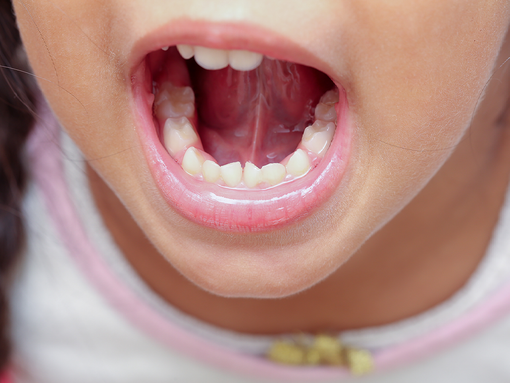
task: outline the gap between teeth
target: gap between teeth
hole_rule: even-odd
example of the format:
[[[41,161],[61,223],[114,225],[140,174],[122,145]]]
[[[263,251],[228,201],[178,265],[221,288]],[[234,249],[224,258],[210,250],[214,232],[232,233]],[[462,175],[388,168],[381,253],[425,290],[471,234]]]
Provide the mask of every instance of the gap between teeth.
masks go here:
[[[211,156],[204,152],[200,138],[192,122],[195,116],[194,95],[192,88],[188,87],[177,87],[167,81],[157,88],[154,105],[154,112],[159,121],[163,126],[163,137],[164,145],[169,154],[175,159],[188,174],[204,181],[235,188],[261,188],[273,186],[296,179],[305,175],[323,158],[332,141],[336,127],[337,116],[335,106],[339,99],[337,90],[330,90],[322,96],[315,110],[315,122],[304,130],[302,139],[296,150],[280,163],[271,163],[259,168],[251,162],[246,162],[243,169],[241,162],[235,162],[220,166],[216,162]]]

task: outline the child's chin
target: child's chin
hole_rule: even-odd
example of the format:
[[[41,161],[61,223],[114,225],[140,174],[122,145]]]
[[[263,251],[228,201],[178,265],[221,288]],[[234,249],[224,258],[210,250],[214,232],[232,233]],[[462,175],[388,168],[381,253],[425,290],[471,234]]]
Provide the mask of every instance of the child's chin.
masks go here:
[[[236,249],[218,252],[211,250],[201,255],[177,254],[167,254],[168,259],[177,270],[190,281],[202,289],[212,294],[229,298],[251,298],[272,299],[289,297],[308,289],[326,278],[337,269],[348,257],[333,251],[318,253],[305,244],[303,250],[297,251],[292,246],[285,250],[266,252],[259,252],[255,249],[250,252],[241,252]]]

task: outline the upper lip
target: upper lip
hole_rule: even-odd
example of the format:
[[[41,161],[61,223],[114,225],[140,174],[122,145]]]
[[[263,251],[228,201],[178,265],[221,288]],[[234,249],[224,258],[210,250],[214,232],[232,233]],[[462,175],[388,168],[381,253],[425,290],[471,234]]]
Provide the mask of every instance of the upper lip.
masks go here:
[[[207,21],[195,21],[187,19],[178,19],[170,22],[163,26],[149,32],[135,42],[128,61],[131,75],[148,54],[167,46],[173,46],[179,44],[185,44],[227,50],[248,50],[278,59],[312,67],[326,73],[338,86],[338,81],[334,77],[328,64],[308,50],[287,38],[259,26],[250,24],[246,22],[240,23],[218,23]]]

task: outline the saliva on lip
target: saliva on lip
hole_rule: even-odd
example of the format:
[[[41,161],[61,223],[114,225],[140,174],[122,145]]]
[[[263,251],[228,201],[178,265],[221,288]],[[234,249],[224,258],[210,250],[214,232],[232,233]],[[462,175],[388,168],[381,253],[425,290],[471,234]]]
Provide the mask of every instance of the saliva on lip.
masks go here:
[[[175,159],[186,173],[203,181],[233,188],[246,189],[262,189],[275,186],[304,176],[321,161],[332,141],[336,127],[337,116],[335,106],[339,99],[338,89],[326,91],[316,106],[314,122],[304,130],[303,135],[295,151],[278,163],[269,163],[260,168],[248,161],[243,165],[237,161],[220,166],[214,158],[204,151],[199,134],[192,121],[195,114],[195,99],[192,87],[177,87],[168,81],[157,86],[154,104],[154,113],[163,129],[163,137],[164,145],[171,157]],[[194,56],[198,64],[207,69],[220,69],[229,65],[238,70],[252,70],[262,63],[263,55],[245,51],[221,51],[202,47],[184,46],[176,46],[183,58],[188,59]]]

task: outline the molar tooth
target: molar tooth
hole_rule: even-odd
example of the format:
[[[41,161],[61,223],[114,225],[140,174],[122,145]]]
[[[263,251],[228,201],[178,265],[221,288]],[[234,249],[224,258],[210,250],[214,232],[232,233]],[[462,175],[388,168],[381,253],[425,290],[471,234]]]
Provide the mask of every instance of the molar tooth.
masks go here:
[[[242,50],[233,50],[228,52],[229,63],[232,68],[239,71],[249,71],[254,69],[258,67],[262,61],[263,55],[253,52]]]
[[[273,186],[278,184],[283,181],[286,175],[286,169],[282,164],[278,163],[271,163],[266,165],[261,168],[262,180],[268,183]]]
[[[214,183],[218,181],[221,175],[221,169],[219,165],[215,162],[210,160],[206,160],[203,164],[202,169],[202,173],[204,178],[207,182]]]
[[[187,45],[177,45],[177,49],[181,56],[185,59],[189,59],[193,57],[195,53],[195,50],[193,46]]]
[[[297,149],[292,155],[289,159],[286,168],[287,173],[295,177],[298,177],[307,173],[311,166],[310,161],[308,154],[301,149]]]
[[[339,102],[339,94],[338,89],[333,89],[329,91],[328,91],[321,97],[320,102],[327,105],[331,105],[335,104]]]
[[[190,118],[193,116],[195,110],[194,101],[194,93],[191,87],[177,87],[170,83],[163,83],[156,96],[155,103],[155,115],[161,120],[165,120],[170,117],[180,117],[184,116]]]
[[[189,147],[186,151],[182,161],[182,167],[188,174],[192,175],[196,175],[202,173],[202,166],[204,162],[204,159],[201,153],[197,149],[193,147]]]
[[[316,131],[326,131],[330,133],[331,133],[331,137],[333,135],[336,128],[336,126],[334,123],[317,119],[312,125]]]
[[[170,118],[166,119],[163,133],[165,146],[170,155],[174,157],[179,152],[187,147],[196,143],[199,139],[190,122],[185,116],[180,118]]]
[[[169,100],[165,100],[165,101],[159,104],[156,108],[156,115],[160,120],[164,120],[168,118],[172,118],[185,117],[191,118],[194,114],[195,108],[193,103],[174,103]]]
[[[224,68],[228,66],[229,62],[228,55],[228,51],[224,50],[213,49],[204,47],[197,46],[194,47],[195,55],[195,60],[199,65],[205,69],[212,70],[216,70]]]
[[[315,118],[319,120],[322,120],[332,122],[336,121],[337,115],[336,111],[335,106],[334,104],[329,105],[324,103],[318,103],[315,109]]]
[[[156,96],[156,105],[168,99],[177,102],[185,103],[188,102],[194,103],[195,99],[193,89],[188,86],[182,87],[178,87],[169,82],[164,82],[166,83],[161,84],[160,88]]]
[[[335,129],[335,124],[331,122],[316,120],[313,125],[306,128],[303,134],[302,143],[306,148],[321,157],[323,157],[327,150],[332,140]]]
[[[250,162],[246,162],[245,165],[243,175],[243,179],[246,186],[250,188],[254,188],[256,186],[261,182],[262,182],[262,177],[261,170],[257,166]]]
[[[242,168],[240,162],[233,162],[220,167],[221,172],[221,176],[224,181],[228,186],[233,187],[237,186],[241,182],[242,176]]]

